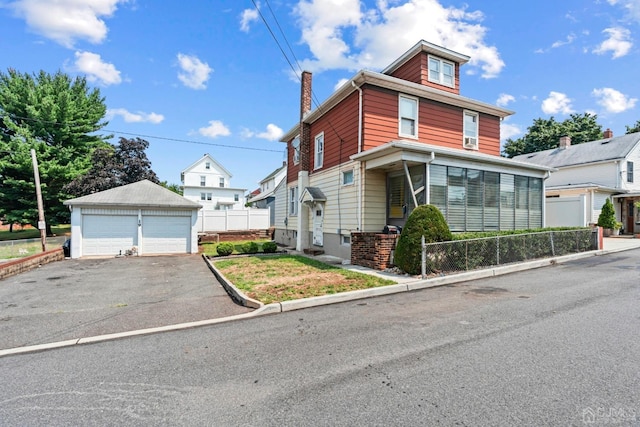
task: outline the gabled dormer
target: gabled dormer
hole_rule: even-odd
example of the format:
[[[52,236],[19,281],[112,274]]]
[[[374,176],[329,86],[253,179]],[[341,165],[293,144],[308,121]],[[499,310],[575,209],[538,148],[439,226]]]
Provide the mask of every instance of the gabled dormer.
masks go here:
[[[382,71],[383,74],[420,84],[459,95],[460,93],[459,82],[460,66],[468,62],[470,57],[422,40],[415,45],[403,55]]]

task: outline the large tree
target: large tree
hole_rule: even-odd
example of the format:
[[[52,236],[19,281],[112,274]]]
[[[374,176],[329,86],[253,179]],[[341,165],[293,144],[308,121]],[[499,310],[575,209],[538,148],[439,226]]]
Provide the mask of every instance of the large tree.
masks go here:
[[[515,140],[507,139],[503,149],[503,155],[507,157],[513,157],[517,155],[546,150],[558,147],[560,137],[565,136],[570,136],[572,145],[600,139],[603,135],[602,128],[597,122],[597,117],[595,114],[586,113],[582,114],[571,114],[569,118],[561,122],[556,121],[553,116],[548,119],[539,118],[534,120],[534,123],[527,129],[527,133],[523,136]]]
[[[139,138],[131,139],[121,138],[116,146],[111,145],[94,150],[92,157],[92,167],[84,174],[79,176],[63,189],[74,196],[81,196],[136,182],[145,179],[149,180],[155,183],[159,183],[157,176],[151,168],[151,163],[147,157],[145,151],[150,145],[146,140]]]
[[[0,216],[9,222],[37,225],[38,219],[35,184],[30,150],[35,149],[38,162],[45,215],[49,233],[51,225],[69,221],[69,211],[61,203],[70,196],[62,188],[89,168],[92,150],[105,145],[107,137],[95,134],[108,123],[104,121],[106,106],[99,90],[90,88],[83,77],[72,78],[61,72],[52,75],[43,71],[38,74],[21,73],[9,68],[7,73],[0,73]]]

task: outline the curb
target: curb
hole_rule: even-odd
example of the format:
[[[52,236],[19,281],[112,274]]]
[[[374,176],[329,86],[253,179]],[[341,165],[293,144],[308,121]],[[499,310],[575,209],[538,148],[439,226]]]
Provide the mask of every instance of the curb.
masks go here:
[[[241,291],[235,287],[231,281],[230,281],[218,270],[215,267],[210,261],[207,256],[203,254],[202,257],[209,268],[216,277],[219,282],[220,282],[232,299],[240,305],[251,308],[260,309],[264,304],[259,301],[252,299],[248,297]]]
[[[125,332],[81,338],[51,343],[0,350],[0,357],[36,352],[78,345],[109,341],[124,338],[193,328],[218,324],[272,314],[368,298],[437,287],[462,282],[503,275],[511,273],[554,265],[573,260],[610,254],[629,250],[634,248],[620,248],[618,249],[589,251],[505,266],[427,279],[399,284],[335,294],[267,304],[248,298],[221,274],[215,268],[203,254],[205,261],[232,298],[236,298],[239,303],[248,307],[256,303],[255,311],[238,315],[215,319],[191,322]]]

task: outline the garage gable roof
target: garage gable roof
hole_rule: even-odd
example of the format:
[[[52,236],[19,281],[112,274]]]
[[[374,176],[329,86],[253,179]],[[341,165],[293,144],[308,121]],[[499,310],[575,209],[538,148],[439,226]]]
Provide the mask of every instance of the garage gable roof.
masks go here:
[[[173,208],[200,209],[201,205],[167,189],[148,180],[144,180],[130,184],[95,193],[85,196],[64,201],[64,205],[75,206],[115,206],[138,207]]]

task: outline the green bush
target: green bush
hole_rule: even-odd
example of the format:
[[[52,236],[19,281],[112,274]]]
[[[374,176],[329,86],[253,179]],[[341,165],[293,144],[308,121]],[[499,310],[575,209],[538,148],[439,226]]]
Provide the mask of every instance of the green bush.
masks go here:
[[[217,245],[216,249],[217,253],[221,256],[227,256],[232,254],[234,250],[234,246],[232,243],[228,242],[222,242]]]
[[[254,254],[258,252],[259,248],[257,243],[253,241],[252,241],[242,244],[241,249],[243,253],[248,254]]]
[[[615,211],[613,205],[609,199],[607,199],[602,207],[602,209],[598,219],[597,225],[606,229],[610,229],[619,228],[618,223],[615,217]]]
[[[442,213],[434,205],[422,205],[415,208],[410,215],[403,229],[395,250],[394,261],[395,265],[407,273],[412,274],[419,274],[421,270],[421,237],[424,235],[426,243],[430,243],[448,241],[452,240],[452,235]]]
[[[278,245],[274,242],[270,241],[262,244],[262,249],[264,253],[275,253],[277,249]]]

